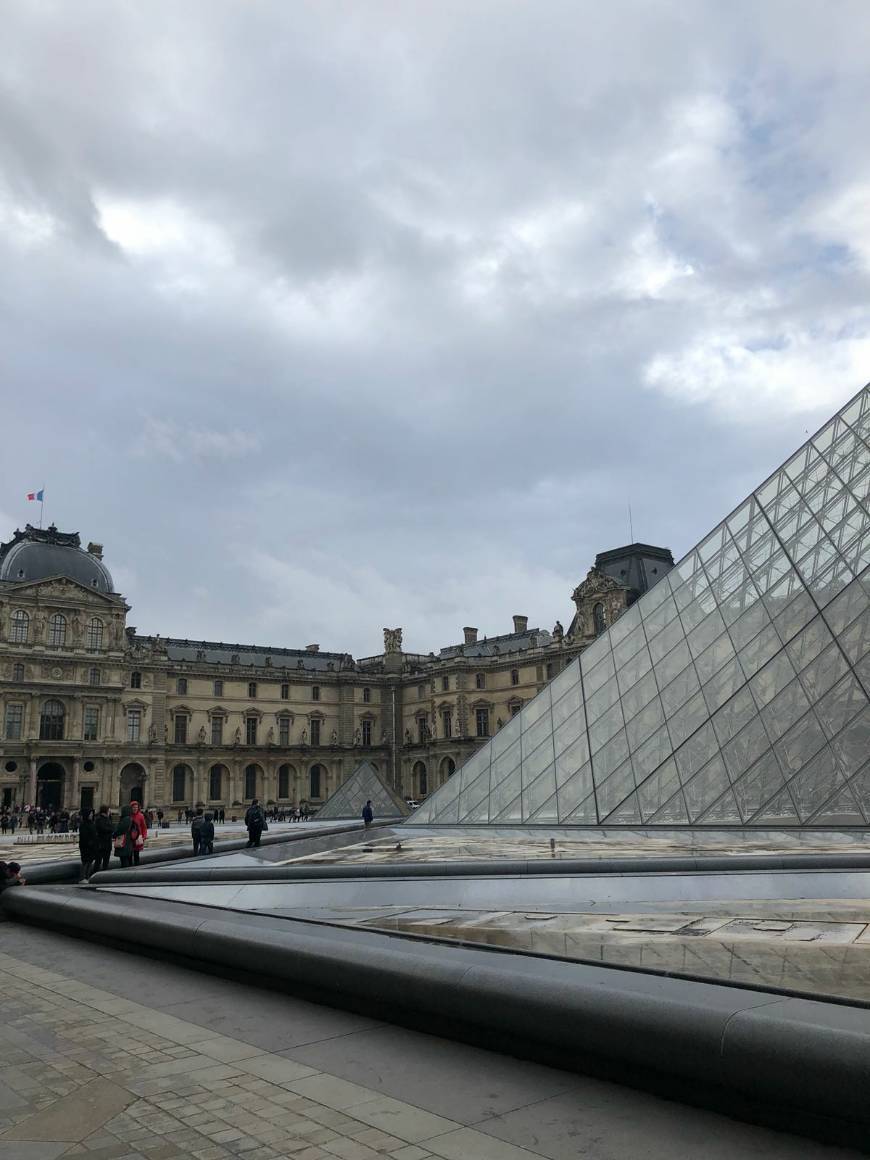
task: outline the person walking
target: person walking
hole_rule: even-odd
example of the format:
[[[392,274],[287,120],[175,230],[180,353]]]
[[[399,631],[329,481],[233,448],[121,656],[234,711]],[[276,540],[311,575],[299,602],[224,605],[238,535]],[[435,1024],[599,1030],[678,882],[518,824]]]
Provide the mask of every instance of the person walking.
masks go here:
[[[213,813],[207,812],[205,815],[200,833],[200,854],[213,854],[213,847],[215,832],[213,820]]]
[[[113,831],[113,841],[114,853],[120,860],[121,869],[127,869],[132,866],[136,839],[139,833],[138,828],[134,822],[132,816],[131,805],[126,805],[122,808],[119,820]]]
[[[97,829],[94,820],[94,814],[92,809],[82,810],[78,828],[78,842],[82,867],[81,881],[86,881],[90,876],[99,856]]]
[[[371,800],[367,800],[362,811],[362,816],[366,830],[370,828],[373,822],[373,812]]]
[[[140,865],[140,855],[148,836],[148,826],[146,818],[137,801],[133,800],[130,804],[132,820],[138,831],[134,842],[133,855],[133,865]]]
[[[95,861],[92,873],[108,869],[112,853],[112,843],[114,827],[109,812],[108,806],[104,804],[100,806],[94,822],[97,840]]]
[[[191,824],[191,833],[193,848],[193,855],[196,856],[201,853],[202,835],[202,830],[204,825],[203,808],[197,808],[195,815]]]
[[[248,831],[249,839],[246,847],[259,847],[262,833],[265,826],[265,817],[259,803],[258,798],[254,798],[245,815],[245,824]]]

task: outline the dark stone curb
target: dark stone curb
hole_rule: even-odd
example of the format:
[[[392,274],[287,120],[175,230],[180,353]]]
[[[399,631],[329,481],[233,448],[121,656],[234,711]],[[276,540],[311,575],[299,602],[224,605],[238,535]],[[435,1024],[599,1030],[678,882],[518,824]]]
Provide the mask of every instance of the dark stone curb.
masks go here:
[[[7,889],[1,903],[9,917],[179,959],[192,968],[230,970],[249,982],[272,985],[294,993],[314,992],[333,1005],[367,1011],[441,1035],[467,1036],[456,1027],[473,1028],[482,1043],[571,1070],[598,1071],[601,1060],[610,1078],[665,1085],[674,1098],[690,1098],[697,1088],[716,1093],[696,1100],[795,1130],[865,1141],[870,1117],[870,1010],[664,976],[396,938],[382,933],[313,925],[252,914],[236,919],[208,908],[102,895],[86,889]]]
[[[119,885],[130,882],[157,884],[163,882],[182,883],[290,882],[317,880],[380,879],[391,878],[532,876],[599,875],[751,871],[849,869],[870,869],[870,853],[825,854],[641,857],[634,858],[502,860],[470,860],[439,863],[433,862],[314,864],[303,866],[264,866],[253,873],[249,868],[209,867],[205,860],[191,861],[182,874],[175,870],[108,870],[92,877],[94,885]]]

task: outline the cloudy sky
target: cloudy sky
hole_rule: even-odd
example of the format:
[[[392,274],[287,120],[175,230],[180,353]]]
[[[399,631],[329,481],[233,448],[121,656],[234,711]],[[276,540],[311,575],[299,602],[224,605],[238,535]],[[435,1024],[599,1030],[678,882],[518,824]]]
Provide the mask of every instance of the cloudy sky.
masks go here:
[[[636,538],[684,552],[870,376],[870,8],[865,0],[640,1],[380,0],[170,0],[5,0],[0,48],[0,539],[37,514],[23,493],[45,484],[47,519],[106,545],[106,558],[141,632],[374,654],[382,647],[381,626],[403,626],[406,649],[426,652],[459,639],[466,623],[491,636],[507,631],[514,611],[545,627],[571,616],[570,592],[599,552],[628,542],[630,502]]]

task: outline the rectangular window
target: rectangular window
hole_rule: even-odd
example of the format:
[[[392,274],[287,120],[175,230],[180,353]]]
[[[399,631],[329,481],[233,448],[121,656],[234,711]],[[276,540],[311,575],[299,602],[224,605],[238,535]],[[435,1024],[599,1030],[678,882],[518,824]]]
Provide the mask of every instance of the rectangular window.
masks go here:
[[[363,687],[363,703],[370,703],[371,699],[371,691],[370,687]]]
[[[311,691],[312,693],[312,701],[320,701],[320,686],[313,686]]]
[[[425,685],[418,685],[417,690],[417,698],[420,700],[425,699]]]
[[[448,739],[452,737],[452,710],[447,709],[447,710],[442,711],[442,720],[444,737]]]
[[[180,765],[173,768],[172,785],[172,798],[173,802],[183,802],[186,797],[186,766]]]
[[[87,706],[84,708],[83,721],[83,739],[86,741],[98,741],[100,709],[96,706]]]
[[[442,676],[441,680],[442,684],[442,691],[449,691],[449,676]]]
[[[546,665],[546,676],[549,681],[554,675],[554,666],[553,662],[548,662]]]
[[[251,698],[257,698],[257,682],[248,682],[248,696]]]
[[[478,707],[476,710],[476,733],[478,737],[487,737],[490,735],[489,728],[489,709],[486,707]]]
[[[223,771],[221,766],[213,766],[210,771],[209,776],[209,800],[214,801],[219,801],[222,797],[222,777]]]
[[[258,722],[257,718],[249,717],[246,720],[246,744],[251,745],[257,745],[257,736]]]
[[[245,786],[244,799],[250,800],[257,796],[257,766],[248,766],[245,770]]]
[[[476,688],[481,690],[486,688],[486,677],[484,673],[477,673],[475,676],[475,682]]]
[[[289,718],[283,717],[279,719],[279,745],[286,747],[290,744],[290,722]]]
[[[213,683],[213,694],[215,697],[219,697],[223,696],[224,692],[224,684],[223,680],[215,680]]]
[[[427,738],[428,728],[426,716],[417,717],[418,742],[423,745]]]
[[[188,682],[186,677],[178,677],[176,684],[176,692],[180,695],[186,695],[188,691]]]
[[[361,733],[363,746],[371,746],[372,742],[372,724],[371,720],[363,720],[361,724]]]
[[[282,766],[279,770],[278,779],[278,795],[279,799],[287,799],[290,795],[290,774],[289,770],[286,766]]]
[[[22,738],[23,718],[23,704],[8,704],[6,708],[5,723],[5,737],[9,740],[18,740]]]
[[[511,680],[511,684],[515,686],[519,685],[520,679],[519,671],[517,669],[513,669],[510,674]]]
[[[289,683],[281,683],[281,691],[280,695],[282,700],[289,700],[289,690],[290,688]]]
[[[522,705],[518,703],[515,703],[510,706],[510,712],[512,717],[516,716],[520,712]]]
[[[142,715],[141,710],[135,709],[129,709],[127,715],[127,740],[130,742],[137,742],[140,740]]]
[[[321,721],[316,718],[311,720],[311,736],[310,741],[312,746],[319,746],[321,743]]]
[[[223,737],[224,717],[217,715],[211,718],[211,744],[219,746],[223,744]]]
[[[174,738],[175,744],[187,744],[187,739],[188,717],[183,714],[179,714],[174,717]]]

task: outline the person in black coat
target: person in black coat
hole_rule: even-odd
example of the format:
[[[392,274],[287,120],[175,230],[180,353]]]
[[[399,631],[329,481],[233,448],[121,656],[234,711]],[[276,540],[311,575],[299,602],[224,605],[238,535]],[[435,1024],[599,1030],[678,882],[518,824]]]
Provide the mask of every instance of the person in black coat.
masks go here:
[[[89,879],[99,855],[98,839],[93,810],[82,810],[78,833],[78,839],[82,868],[81,881]]]
[[[97,851],[92,874],[109,868],[112,852],[112,844],[114,825],[110,817],[108,805],[100,805],[99,811],[95,819],[95,826],[97,838]]]

